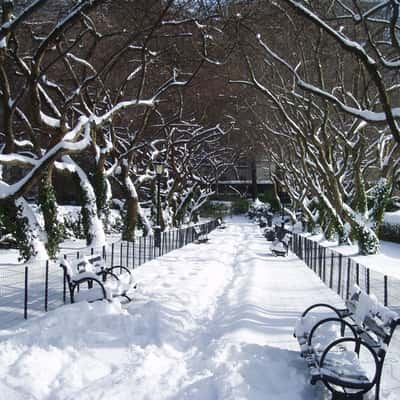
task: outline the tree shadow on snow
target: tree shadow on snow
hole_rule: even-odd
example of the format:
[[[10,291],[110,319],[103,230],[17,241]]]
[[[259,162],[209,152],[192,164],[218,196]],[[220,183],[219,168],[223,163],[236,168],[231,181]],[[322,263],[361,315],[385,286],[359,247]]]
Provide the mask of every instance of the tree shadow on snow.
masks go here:
[[[172,396],[167,400],[176,400],[189,399],[193,400],[216,399],[233,400],[237,399],[256,400],[318,400],[327,399],[325,391],[320,385],[313,386],[309,384],[308,368],[297,352],[273,347],[265,345],[236,343],[227,345],[224,350],[225,357],[221,360],[218,356],[204,362],[203,371],[196,365],[196,375],[192,376],[192,381],[181,388],[179,392]]]

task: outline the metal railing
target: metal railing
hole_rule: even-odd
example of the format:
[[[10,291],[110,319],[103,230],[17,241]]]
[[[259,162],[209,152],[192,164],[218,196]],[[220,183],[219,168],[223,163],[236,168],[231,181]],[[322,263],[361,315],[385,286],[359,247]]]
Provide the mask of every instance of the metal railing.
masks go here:
[[[26,265],[0,266],[0,329],[5,329],[31,316],[37,316],[61,306],[69,301],[66,279],[63,271],[58,262],[48,260],[43,262],[33,263]],[[133,241],[118,241],[99,248],[85,248],[64,254],[65,259],[76,259],[93,254],[101,254],[109,266],[120,265],[132,269],[171,251],[182,247],[194,241],[196,237],[195,228],[191,226],[186,228],[169,230],[161,233],[160,247],[155,247],[154,236],[140,237]],[[214,230],[218,224],[216,220],[199,225],[203,234],[207,234]]]
[[[320,245],[319,243],[296,233],[288,232],[293,235],[290,245],[290,250],[306,263],[306,265],[318,275],[322,281],[344,299],[348,299],[351,289],[354,284],[358,285],[369,294],[375,295],[379,302],[393,309],[400,310],[400,280],[396,278],[383,274],[378,271],[367,267],[357,262],[349,256],[344,255],[331,248]]]

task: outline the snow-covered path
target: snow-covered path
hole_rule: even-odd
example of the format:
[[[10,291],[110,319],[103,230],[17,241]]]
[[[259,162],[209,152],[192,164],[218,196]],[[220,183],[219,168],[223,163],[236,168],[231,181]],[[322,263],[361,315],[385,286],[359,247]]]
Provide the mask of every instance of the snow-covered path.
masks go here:
[[[228,225],[227,230],[212,232],[210,243],[201,245],[192,244],[146,264],[136,270],[135,275],[139,283],[136,300],[125,309],[116,304],[97,303],[91,304],[82,303],[63,307],[44,316],[21,325],[17,331],[0,331],[0,391],[8,400],[21,399],[94,399],[139,399],[160,400],[185,399],[198,400],[227,399],[312,400],[321,398],[320,390],[307,384],[308,372],[299,356],[297,343],[292,335],[295,320],[307,305],[319,301],[327,301],[339,305],[340,299],[326,288],[304,264],[291,256],[285,259],[271,257],[265,240],[254,225],[242,220]]]

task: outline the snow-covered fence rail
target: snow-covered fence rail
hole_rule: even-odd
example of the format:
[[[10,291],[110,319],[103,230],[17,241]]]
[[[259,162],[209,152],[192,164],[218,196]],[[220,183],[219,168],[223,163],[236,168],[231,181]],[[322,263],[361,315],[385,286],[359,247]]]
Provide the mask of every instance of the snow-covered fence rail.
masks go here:
[[[24,265],[0,266],[0,329],[5,329],[22,320],[32,316],[37,316],[61,306],[69,301],[68,290],[65,277],[57,262],[46,261]],[[185,228],[169,230],[161,233],[160,246],[155,246],[154,236],[140,237],[133,241],[118,241],[99,248],[85,248],[63,255],[68,259],[77,259],[90,254],[101,254],[109,266],[121,265],[130,269],[134,269],[146,262],[193,242],[196,237],[193,226]],[[202,231],[208,233],[214,230],[218,224],[216,220],[201,225]]]
[[[369,294],[373,294],[377,297],[378,301],[393,309],[400,310],[400,280],[390,276],[381,273],[356,262],[350,257],[342,254],[330,248],[322,246],[317,242],[293,232],[293,238],[291,242],[291,250],[301,259],[319,276],[321,280],[344,299],[348,299],[352,287],[356,283]]]

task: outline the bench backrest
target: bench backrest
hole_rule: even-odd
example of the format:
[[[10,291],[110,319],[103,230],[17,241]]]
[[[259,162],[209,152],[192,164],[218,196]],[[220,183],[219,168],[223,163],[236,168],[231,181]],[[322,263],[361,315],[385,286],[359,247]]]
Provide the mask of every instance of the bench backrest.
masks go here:
[[[286,245],[284,246],[288,246],[291,239],[291,234],[285,233],[285,234],[282,239],[281,241]]]
[[[62,258],[60,260],[60,265],[64,270],[66,274],[68,279],[73,279],[73,277],[86,272],[94,273],[100,270],[104,265],[104,261],[101,255],[91,255],[93,256],[88,256],[78,259],[73,260]]]
[[[346,305],[351,314],[350,315],[354,322],[368,333],[372,333],[376,338],[372,338],[377,342],[383,344],[387,344],[389,343],[394,330],[400,321],[398,314],[378,302],[375,296],[369,295],[357,285],[354,286],[349,299],[346,301]]]
[[[202,233],[200,227],[196,225],[195,227],[194,225],[194,229],[193,227],[195,233],[198,235],[200,235]]]

